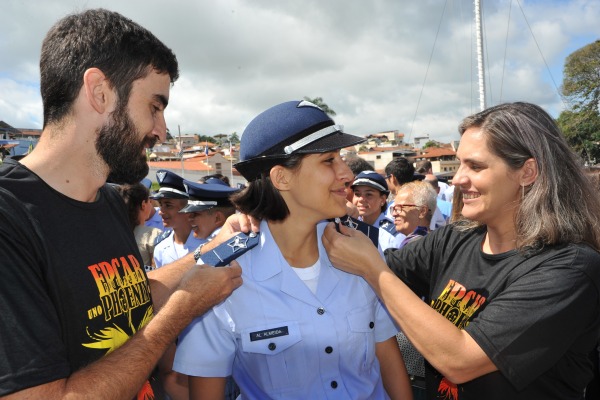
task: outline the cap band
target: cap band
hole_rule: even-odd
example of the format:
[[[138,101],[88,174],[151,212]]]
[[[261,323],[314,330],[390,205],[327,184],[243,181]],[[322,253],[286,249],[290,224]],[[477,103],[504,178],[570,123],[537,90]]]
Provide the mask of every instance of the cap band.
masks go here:
[[[175,193],[188,197],[188,194],[184,191],[179,190],[174,188],[168,187],[160,187],[158,191],[159,193],[164,192],[171,192]]]
[[[208,201],[192,200],[188,200],[188,205],[197,206],[217,206],[218,202],[216,201]]]
[[[389,191],[385,187],[373,180],[365,178],[360,178],[355,180],[352,184],[352,186],[365,185],[373,186],[383,192],[387,192]]]
[[[332,125],[317,131],[285,147],[284,151],[287,155],[291,154],[295,151],[309,144],[335,132],[339,132],[343,130],[343,125]]]

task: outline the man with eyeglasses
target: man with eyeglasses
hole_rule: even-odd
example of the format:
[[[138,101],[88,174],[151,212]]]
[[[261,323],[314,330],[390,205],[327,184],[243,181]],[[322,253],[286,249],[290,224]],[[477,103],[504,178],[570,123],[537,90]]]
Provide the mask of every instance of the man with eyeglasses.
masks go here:
[[[403,233],[406,237],[399,247],[402,247],[409,243],[426,235],[429,231],[432,216],[436,206],[436,194],[432,187],[427,182],[419,181],[415,181],[406,184],[400,188],[395,197],[395,203],[392,209],[392,215],[394,218],[394,223],[397,231]]]

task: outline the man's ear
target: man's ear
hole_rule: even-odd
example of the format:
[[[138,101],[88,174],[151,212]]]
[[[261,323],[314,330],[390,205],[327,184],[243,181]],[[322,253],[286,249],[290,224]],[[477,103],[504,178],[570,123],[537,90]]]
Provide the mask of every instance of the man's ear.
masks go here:
[[[435,210],[431,210],[426,206],[422,206],[420,207],[419,208],[419,219],[425,220],[427,216],[427,214],[431,212],[432,216]]]
[[[110,108],[111,103],[114,99],[114,93],[107,78],[101,70],[97,68],[91,68],[85,71],[83,79],[83,86],[88,104],[100,114],[107,112]]]
[[[275,165],[277,166],[272,167],[270,171],[270,177],[271,181],[276,189],[280,191],[285,191],[289,190],[290,186],[291,176],[291,171],[288,169],[280,165]]]
[[[538,174],[538,169],[536,161],[534,158],[531,158],[526,161],[521,169],[521,182],[520,182],[522,186],[528,186],[534,183],[537,178]]]

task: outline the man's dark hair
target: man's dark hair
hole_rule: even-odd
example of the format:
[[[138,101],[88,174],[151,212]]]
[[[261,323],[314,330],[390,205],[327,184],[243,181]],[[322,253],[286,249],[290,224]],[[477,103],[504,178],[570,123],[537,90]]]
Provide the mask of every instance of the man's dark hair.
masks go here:
[[[50,30],[43,41],[40,62],[41,81],[40,85],[44,111],[44,126],[59,121],[71,111],[73,103],[82,87],[84,71],[95,66],[104,73],[117,93],[120,106],[126,104],[134,81],[145,77],[153,70],[159,73],[169,73],[171,84],[179,78],[178,63],[173,52],[145,28],[117,13],[103,9],[96,9],[70,15],[57,22]]]
[[[432,163],[428,160],[422,160],[416,163],[416,172],[420,174],[426,174],[429,172],[428,171],[432,170]]]
[[[412,164],[409,160],[403,157],[397,157],[388,163],[385,168],[385,174],[394,176],[400,185],[410,182],[414,180],[414,175],[415,169]]]
[[[290,212],[285,201],[279,192],[272,183],[268,172],[262,172],[260,178],[250,181],[247,187],[241,191],[233,194],[230,199],[240,212],[251,216],[259,220],[282,221],[286,219]],[[298,154],[284,159],[278,164],[293,170],[297,170],[306,154]]]
[[[220,180],[227,184],[229,186],[231,186],[230,181],[228,177],[224,175],[219,173],[215,173],[215,174],[206,175],[199,178],[198,181],[200,183],[206,183],[206,181],[212,178],[215,178]]]
[[[357,176],[361,172],[369,170],[373,170],[373,166],[370,164],[363,158],[356,156],[350,156],[344,159],[346,163],[351,170],[354,176]]]

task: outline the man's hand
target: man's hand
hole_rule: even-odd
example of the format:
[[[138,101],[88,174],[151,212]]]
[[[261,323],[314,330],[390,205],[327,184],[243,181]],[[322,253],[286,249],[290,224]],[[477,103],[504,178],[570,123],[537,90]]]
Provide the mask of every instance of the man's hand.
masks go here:
[[[237,288],[243,283],[241,277],[242,269],[236,261],[232,261],[230,265],[225,267],[217,268],[209,266],[197,266],[188,271],[183,277],[180,284],[176,290],[180,295],[184,295],[189,304],[186,308],[192,318],[203,314],[214,306],[220,303],[225,299]]]
[[[382,263],[385,265],[378,250],[364,233],[347,227],[339,223],[339,233],[334,223],[329,223],[324,232],[322,239],[323,244],[333,265],[342,270],[357,275],[365,277],[368,273],[373,271],[375,266]]]

